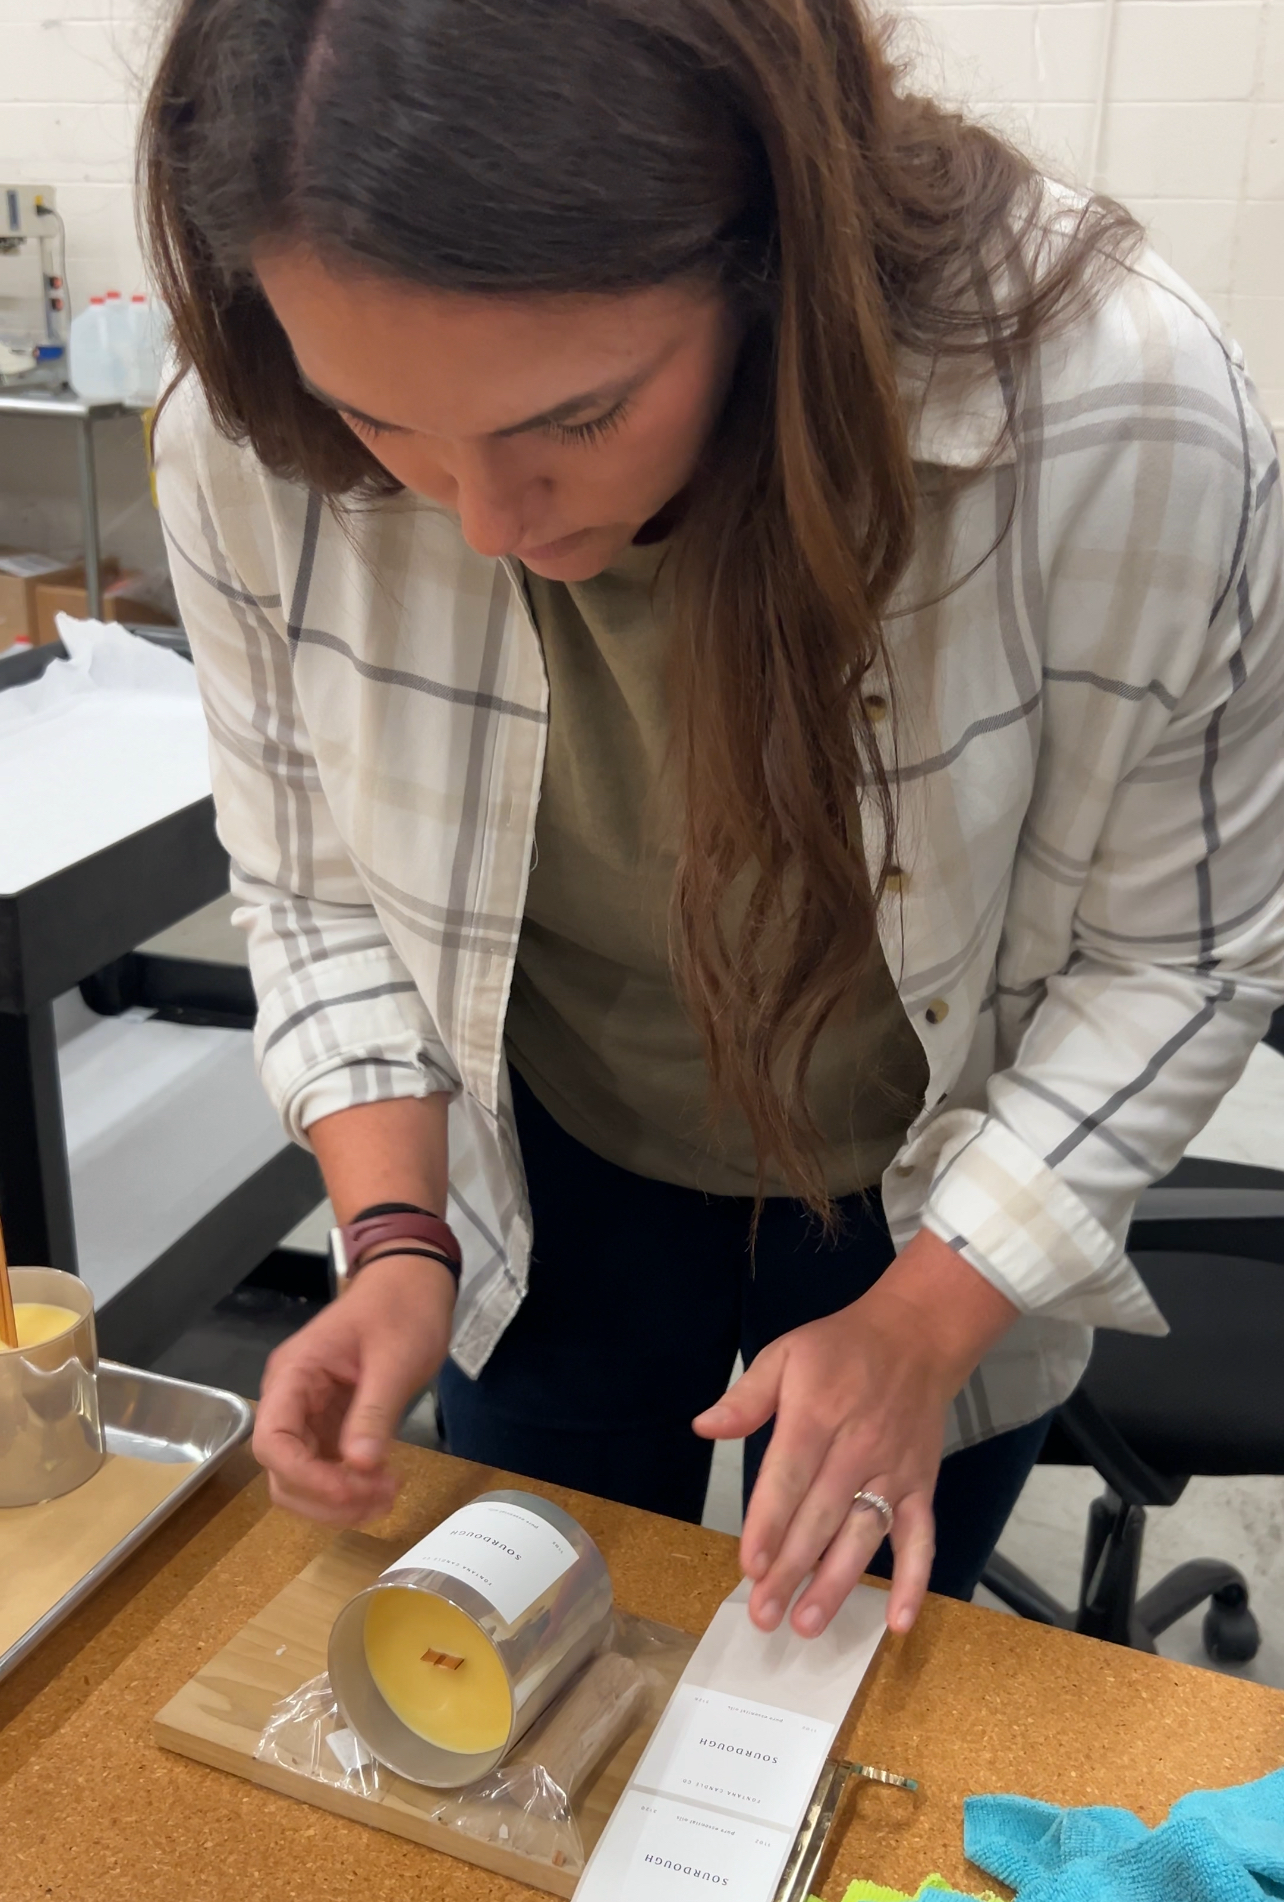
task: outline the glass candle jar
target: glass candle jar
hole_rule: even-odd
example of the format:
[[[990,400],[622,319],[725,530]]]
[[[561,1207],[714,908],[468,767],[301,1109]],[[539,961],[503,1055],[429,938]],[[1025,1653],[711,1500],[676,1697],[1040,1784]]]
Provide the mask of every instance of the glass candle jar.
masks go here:
[[[103,1462],[104,1448],[97,1393],[97,1353],[92,1294],[79,1277],[49,1268],[24,1267],[8,1270],[21,1343],[25,1335],[33,1344],[10,1349],[0,1346],[0,1507],[26,1506],[63,1496],[92,1476]],[[58,1309],[67,1317],[60,1327]]]
[[[604,1642],[611,1629],[612,1591],[605,1563],[592,1540],[569,1514],[538,1495],[499,1490],[478,1497],[439,1525],[342,1610],[330,1633],[329,1670],[334,1696],[346,1722],[377,1758],[411,1781],[439,1788],[461,1788],[491,1771]]]

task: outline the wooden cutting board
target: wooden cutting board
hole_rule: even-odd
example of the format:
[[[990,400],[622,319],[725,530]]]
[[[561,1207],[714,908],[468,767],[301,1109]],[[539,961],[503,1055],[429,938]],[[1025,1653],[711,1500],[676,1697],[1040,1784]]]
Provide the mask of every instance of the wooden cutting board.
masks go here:
[[[350,1792],[254,1757],[261,1734],[276,1704],[325,1669],[330,1628],[341,1607],[399,1557],[405,1541],[381,1541],[359,1533],[344,1533],[267,1605],[164,1707],[154,1720],[153,1736],[163,1747],[339,1815],[412,1840],[549,1893],[571,1897],[580,1872],[535,1860],[501,1844],[471,1838],[430,1817],[441,1796],[381,1769],[388,1787],[377,1798]],[[640,1757],[657,1715],[695,1647],[695,1638],[638,1620],[629,1621],[635,1635],[656,1641],[654,1665],[664,1683],[649,1716],[600,1767],[575,1800],[574,1809],[587,1857]]]
[[[18,1640],[54,1606],[192,1472],[194,1463],[145,1460],[108,1453],[98,1471],[79,1487],[57,1499],[31,1506],[0,1508],[0,1578],[5,1582],[0,1597],[0,1655]]]

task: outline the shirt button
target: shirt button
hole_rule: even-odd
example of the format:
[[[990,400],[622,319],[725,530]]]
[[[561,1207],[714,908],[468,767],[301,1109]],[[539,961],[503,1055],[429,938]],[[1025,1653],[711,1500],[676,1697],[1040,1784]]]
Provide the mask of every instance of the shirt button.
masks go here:
[[[884,696],[877,694],[863,695],[862,702],[865,713],[873,724],[881,723],[886,717],[888,710],[888,703]]]
[[[937,1025],[944,1021],[949,1013],[949,1005],[946,999],[936,997],[928,1006],[925,1013],[928,1024]]]

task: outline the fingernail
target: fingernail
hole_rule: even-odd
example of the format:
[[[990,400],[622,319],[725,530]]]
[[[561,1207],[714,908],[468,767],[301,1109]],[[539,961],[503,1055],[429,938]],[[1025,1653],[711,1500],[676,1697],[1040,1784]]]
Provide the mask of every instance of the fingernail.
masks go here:
[[[912,1613],[907,1609],[903,1609],[897,1612],[893,1621],[893,1629],[899,1633],[906,1633],[911,1629],[914,1621]]]
[[[364,1464],[377,1465],[381,1460],[383,1449],[379,1441],[372,1439],[358,1439],[352,1443],[348,1450],[348,1455],[351,1460]]]
[[[729,1417],[729,1410],[719,1402],[703,1412],[698,1418],[699,1422],[707,1426],[716,1427],[725,1423]]]
[[[768,1568],[768,1559],[765,1552],[757,1552],[750,1558],[747,1569],[748,1576],[760,1580],[765,1574]]]
[[[760,1628],[771,1630],[778,1625],[782,1615],[782,1607],[779,1601],[771,1600],[762,1608],[759,1618]]]
[[[823,1613],[819,1607],[814,1605],[807,1608],[799,1614],[796,1620],[796,1626],[804,1635],[813,1635],[819,1630],[823,1622]]]

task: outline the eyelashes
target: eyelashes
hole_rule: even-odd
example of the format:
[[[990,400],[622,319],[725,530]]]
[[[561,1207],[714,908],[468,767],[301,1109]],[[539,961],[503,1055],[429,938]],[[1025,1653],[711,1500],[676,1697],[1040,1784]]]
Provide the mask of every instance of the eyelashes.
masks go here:
[[[623,400],[602,416],[586,423],[571,425],[552,422],[543,425],[544,432],[561,442],[585,444],[598,441],[619,427],[628,413],[629,405],[627,400]]]
[[[629,402],[625,398],[602,416],[581,424],[565,424],[551,421],[541,426],[540,432],[561,443],[585,445],[597,442],[620,427],[629,411]],[[374,422],[346,411],[341,411],[344,420],[358,436],[372,443],[382,439],[407,433]]]
[[[340,409],[339,413],[344,421],[359,437],[372,441],[405,433],[382,425]]]

